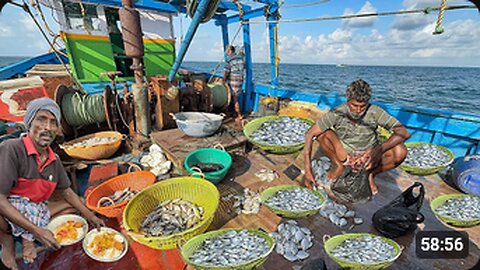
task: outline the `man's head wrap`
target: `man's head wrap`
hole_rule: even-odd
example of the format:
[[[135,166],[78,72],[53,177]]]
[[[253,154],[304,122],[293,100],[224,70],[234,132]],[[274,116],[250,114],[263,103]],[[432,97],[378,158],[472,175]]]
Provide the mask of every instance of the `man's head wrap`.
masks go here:
[[[30,129],[31,124],[34,118],[38,111],[43,110],[45,110],[51,112],[55,117],[57,121],[57,124],[60,125],[61,115],[60,107],[51,99],[46,97],[42,98],[39,98],[32,101],[28,103],[26,111],[24,118],[24,123],[28,131],[28,129]]]

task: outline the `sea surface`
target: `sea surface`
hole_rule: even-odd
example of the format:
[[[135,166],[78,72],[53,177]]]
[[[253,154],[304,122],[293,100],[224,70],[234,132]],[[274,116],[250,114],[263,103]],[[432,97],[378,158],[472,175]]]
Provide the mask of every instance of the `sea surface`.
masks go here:
[[[362,79],[368,82],[373,90],[373,101],[398,105],[439,109],[455,112],[462,112],[480,115],[480,68],[438,67],[384,66],[353,66],[339,67],[331,65],[280,64],[280,86],[286,88],[321,94],[334,93],[345,95],[345,90],[349,83],[357,79]],[[253,63],[254,82],[268,84],[271,79],[271,68],[269,64],[263,63]],[[212,62],[185,62],[183,66],[209,72],[213,72],[218,63]],[[0,57],[0,67],[5,66],[23,59],[19,57]],[[223,70],[221,64],[217,70],[217,74],[221,74]]]

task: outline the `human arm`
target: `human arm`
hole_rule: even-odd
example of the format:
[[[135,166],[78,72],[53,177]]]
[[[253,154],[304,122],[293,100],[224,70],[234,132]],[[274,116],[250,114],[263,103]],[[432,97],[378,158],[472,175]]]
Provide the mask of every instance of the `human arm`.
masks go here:
[[[65,200],[81,213],[81,215],[85,217],[91,224],[98,228],[105,225],[103,220],[99,218],[92,212],[88,209],[86,207],[75,192],[70,188],[66,188],[61,191],[62,196]]]
[[[402,124],[398,123],[397,125],[392,128],[393,133],[392,134],[387,141],[374,147],[367,150],[364,156],[365,160],[365,167],[367,171],[372,169],[381,159],[383,154],[394,147],[403,143],[411,136],[407,130]]]
[[[316,137],[320,136],[323,132],[317,124],[315,124],[308,130],[305,136],[304,157],[304,161],[305,177],[304,181],[305,185],[306,186],[310,189],[317,185],[313,172],[311,164],[311,155],[313,142]]]
[[[27,231],[31,233],[48,248],[52,247],[56,249],[60,248],[60,246],[54,237],[53,233],[46,229],[37,226],[31,222],[14,207],[8,200],[6,194],[0,194],[0,215],[6,218],[13,223],[23,228]]]

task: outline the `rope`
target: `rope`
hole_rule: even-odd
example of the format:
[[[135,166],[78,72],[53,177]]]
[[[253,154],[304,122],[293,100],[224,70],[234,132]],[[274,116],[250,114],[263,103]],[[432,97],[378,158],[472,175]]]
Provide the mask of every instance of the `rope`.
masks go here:
[[[69,93],[65,94],[61,102],[62,113],[63,113],[65,119],[70,126],[79,126],[91,124],[96,123],[101,123],[106,121],[106,115],[104,110],[103,101],[103,95],[86,95],[76,92],[74,93]]]
[[[321,21],[332,20],[347,19],[367,17],[382,16],[395,15],[402,14],[423,13],[427,13],[431,11],[435,11],[440,10],[440,7],[436,7],[434,8],[430,8],[410,10],[397,11],[374,13],[369,13],[348,15],[327,17],[319,17],[302,19],[278,20],[267,21],[269,20],[261,21],[245,21],[240,23],[245,24],[260,24],[277,23],[275,22],[282,23],[291,23],[304,22]],[[445,10],[472,9],[476,9],[476,6],[468,5],[461,5],[455,6],[446,7]]]
[[[447,0],[442,0],[436,25],[434,32],[432,34],[436,35],[437,34],[441,34],[445,31],[444,30],[442,26],[444,15],[445,10],[446,8],[446,4]]]
[[[308,3],[300,4],[282,5],[281,9],[282,8],[298,8],[312,6],[328,2],[331,0],[319,0],[321,1],[316,1]]]

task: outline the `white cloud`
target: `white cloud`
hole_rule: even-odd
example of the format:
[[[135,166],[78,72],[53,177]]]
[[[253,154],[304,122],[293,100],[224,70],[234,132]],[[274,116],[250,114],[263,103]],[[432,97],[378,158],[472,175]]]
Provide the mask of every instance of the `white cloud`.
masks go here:
[[[377,21],[378,17],[366,17],[364,18],[359,18],[349,19],[343,20],[343,25],[346,27],[357,28],[374,26],[372,25]],[[376,8],[369,2],[367,1],[357,13],[354,13],[354,11],[350,9],[345,10],[343,15],[348,15],[373,13],[377,12]]]
[[[0,28],[0,37],[12,37],[13,35],[13,33],[12,28],[6,25],[2,25]]]
[[[303,63],[318,64],[341,63],[371,65],[409,65],[480,66],[480,52],[477,48],[477,44],[480,39],[480,21],[474,20],[458,20],[444,25],[445,33],[441,35],[432,35],[435,23],[428,24],[419,30],[403,31],[392,29],[384,33],[377,30],[373,30],[366,34],[355,33],[349,30],[338,29],[328,35],[322,34],[317,36],[309,35],[302,37],[295,35],[279,35],[279,46],[280,56],[283,63]],[[254,47],[254,62],[269,62],[268,39],[262,38],[261,44]],[[259,48],[266,48],[260,53],[256,52]],[[264,31],[264,37],[268,37],[268,31]]]

